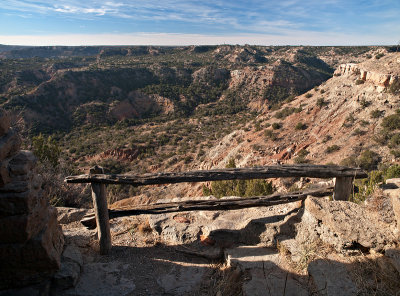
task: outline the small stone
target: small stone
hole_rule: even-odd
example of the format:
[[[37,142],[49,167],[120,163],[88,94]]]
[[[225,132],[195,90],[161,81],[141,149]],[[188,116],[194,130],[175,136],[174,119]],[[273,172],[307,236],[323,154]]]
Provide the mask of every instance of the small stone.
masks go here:
[[[81,271],[81,267],[77,263],[73,262],[62,262],[60,270],[54,275],[53,279],[53,283],[56,285],[57,289],[63,289],[61,290],[67,289],[73,287],[77,284]]]
[[[83,260],[81,252],[80,253],[79,248],[73,245],[68,245],[64,250],[63,254],[62,255],[62,260],[67,261],[75,262],[76,263],[81,267],[83,266]]]
[[[58,222],[61,224],[68,224],[76,221],[80,221],[88,212],[89,211],[88,209],[84,209],[67,207],[57,207],[58,215]]]

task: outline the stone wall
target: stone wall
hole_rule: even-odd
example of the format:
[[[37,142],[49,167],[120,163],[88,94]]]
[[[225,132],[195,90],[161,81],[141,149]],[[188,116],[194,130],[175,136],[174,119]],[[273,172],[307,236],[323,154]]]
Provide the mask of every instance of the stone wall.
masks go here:
[[[4,111],[0,109],[0,267],[0,289],[23,286],[39,282],[51,276],[60,266],[60,258],[63,248],[64,240],[61,228],[57,222],[57,210],[49,205],[47,198],[43,196],[41,187],[42,181],[40,176],[34,172],[36,159],[32,152],[20,150],[21,140],[18,134],[10,125],[10,116]]]

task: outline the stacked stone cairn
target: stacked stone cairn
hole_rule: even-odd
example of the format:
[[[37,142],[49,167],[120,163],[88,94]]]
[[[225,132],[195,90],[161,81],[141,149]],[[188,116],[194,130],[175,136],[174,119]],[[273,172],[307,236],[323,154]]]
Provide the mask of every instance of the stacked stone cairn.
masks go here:
[[[5,111],[0,109],[0,268],[0,290],[9,288],[18,287],[39,283],[51,277],[60,268],[60,259],[64,243],[62,231],[57,222],[57,210],[50,206],[47,199],[42,193],[40,175],[34,173],[36,159],[32,152],[20,150],[21,140],[18,134],[10,125],[10,117]]]

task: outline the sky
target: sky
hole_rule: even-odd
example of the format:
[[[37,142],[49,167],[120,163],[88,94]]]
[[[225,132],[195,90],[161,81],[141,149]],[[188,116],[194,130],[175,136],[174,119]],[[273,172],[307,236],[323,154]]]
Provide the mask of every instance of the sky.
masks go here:
[[[0,44],[17,45],[178,45],[227,44],[276,45],[392,45],[400,43],[400,0],[283,0],[279,1],[263,0],[238,1],[234,0],[133,0],[12,0],[0,0]]]

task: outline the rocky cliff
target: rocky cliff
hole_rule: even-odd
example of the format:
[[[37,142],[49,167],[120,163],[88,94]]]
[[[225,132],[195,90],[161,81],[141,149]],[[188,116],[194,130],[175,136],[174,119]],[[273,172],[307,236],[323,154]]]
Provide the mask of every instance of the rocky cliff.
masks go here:
[[[30,151],[20,150],[21,141],[18,134],[10,125],[10,117],[1,109],[0,114],[0,235],[0,289],[23,286],[40,282],[54,274],[60,266],[60,258],[64,241],[61,229],[57,222],[57,210],[49,205],[48,199],[42,193],[40,176],[35,173],[36,158]]]

